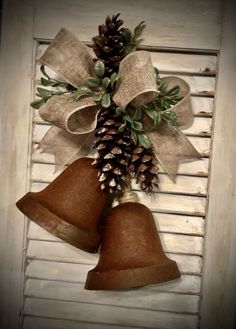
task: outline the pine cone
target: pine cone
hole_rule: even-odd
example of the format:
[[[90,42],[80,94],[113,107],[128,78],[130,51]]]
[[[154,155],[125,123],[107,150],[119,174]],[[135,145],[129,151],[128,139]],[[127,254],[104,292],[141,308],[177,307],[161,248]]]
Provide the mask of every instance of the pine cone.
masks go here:
[[[143,191],[150,193],[152,193],[154,188],[158,188],[159,179],[158,178],[158,162],[156,158],[152,148],[146,149],[139,145],[134,147],[130,160],[129,170],[133,177],[136,177],[136,181],[140,186]]]
[[[106,19],[105,24],[99,25],[98,29],[99,35],[94,37],[93,40],[94,44],[93,48],[97,58],[103,60],[106,67],[106,75],[109,76],[114,72],[118,72],[119,64],[121,60],[125,57],[124,48],[124,41],[122,33],[119,29],[124,22],[118,18],[120,14],[111,16],[113,17],[111,19],[108,15]]]
[[[102,189],[107,189],[111,193],[120,194],[125,187],[127,183],[126,181],[129,176],[128,169],[129,157],[130,159],[129,150],[130,146],[132,143],[131,138],[128,132],[119,132],[118,129],[123,122],[121,118],[116,113],[114,104],[107,109],[102,109],[99,116],[95,133],[94,147],[99,154],[93,163],[93,165],[100,170],[98,174]]]

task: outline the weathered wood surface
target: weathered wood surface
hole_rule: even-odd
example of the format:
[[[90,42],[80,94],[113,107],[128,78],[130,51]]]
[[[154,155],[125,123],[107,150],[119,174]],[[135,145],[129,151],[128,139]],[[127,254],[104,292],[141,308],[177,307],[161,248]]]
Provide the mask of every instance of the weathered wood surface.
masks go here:
[[[160,188],[161,192],[174,193],[192,194],[193,195],[205,196],[207,192],[207,177],[202,177],[186,176],[178,175],[174,183],[166,174],[160,174],[159,177],[161,189]],[[50,182],[60,173],[58,172],[55,173],[55,168],[53,165],[45,164],[34,164],[32,168],[32,174],[31,179],[38,182]],[[134,181],[132,185],[133,189],[140,190],[139,186]]]
[[[143,328],[188,329],[197,329],[197,315],[184,314],[138,309],[133,308],[91,304],[83,303],[79,303],[59,301],[35,298],[26,298],[24,311],[26,315],[29,314],[36,316],[52,317],[60,319],[67,319],[85,321],[89,321],[97,323],[113,324],[114,323],[126,326],[132,326],[134,325]]]
[[[178,194],[160,193],[154,194],[149,197],[143,192],[137,192],[141,203],[143,203],[153,211],[168,213],[183,214],[188,215],[201,216],[205,216],[206,198],[200,196],[182,195]],[[35,191],[34,186],[35,186],[33,183],[31,191]]]
[[[236,26],[235,22],[236,2],[228,0],[224,2],[224,20],[222,36],[222,46],[220,54],[220,62],[217,89],[217,93],[212,164],[212,171],[210,184],[209,205],[207,220],[207,232],[205,248],[205,264],[202,295],[203,293],[203,298],[201,312],[201,329],[213,328],[218,329],[224,328],[235,329],[236,291],[236,194],[236,142],[235,97],[236,65]]]
[[[89,264],[96,265],[98,258],[98,254],[89,254],[73,247],[65,243],[57,242],[44,241],[30,240],[27,250],[27,258],[32,259],[55,261],[68,263]],[[182,273],[195,274],[200,274],[202,265],[202,257],[195,255],[169,253],[168,256],[176,261]]]
[[[27,0],[22,3],[18,1],[4,1],[2,28],[1,32],[0,93],[0,173],[1,180],[0,191],[0,220],[1,224],[0,237],[0,323],[1,329],[15,329],[19,327],[22,304],[22,284],[23,268],[25,227],[24,216],[20,214],[15,205],[16,200],[27,191],[28,177],[28,141],[30,125],[30,109],[31,75],[33,51],[33,10],[32,1]]]
[[[188,254],[192,254],[201,255],[202,253],[202,249],[203,241],[202,237],[177,234],[167,233],[161,233],[160,236],[164,247],[167,252],[172,252]],[[29,233],[28,234],[28,238],[35,240],[56,241],[60,244],[61,240],[56,238],[52,235],[48,233],[44,230],[37,226],[30,225]]]
[[[161,192],[149,197],[139,191],[139,187],[133,182],[133,188],[138,191],[140,201],[148,206],[152,210],[160,235],[163,246],[169,257],[176,260],[183,275],[183,279],[155,286],[155,285],[139,290],[132,290],[126,300],[121,295],[110,292],[104,294],[100,292],[97,300],[97,293],[84,291],[83,286],[88,270],[94,267],[98,259],[98,255],[89,255],[72,247],[53,236],[32,222],[29,224],[28,235],[29,243],[27,251],[27,257],[28,265],[26,274],[28,278],[25,293],[31,304],[30,296],[36,298],[35,314],[30,307],[26,306],[26,313],[42,316],[40,298],[47,300],[54,299],[77,303],[79,310],[83,301],[99,308],[99,304],[114,305],[116,313],[121,306],[135,308],[154,309],[159,312],[161,310],[169,313],[171,318],[174,313],[183,312],[183,319],[180,323],[184,328],[187,313],[199,313],[199,298],[201,279],[204,228],[204,224],[209,166],[210,147],[213,105],[213,98],[215,85],[216,57],[211,55],[152,52],[153,60],[163,74],[178,73],[189,82],[193,94],[198,96],[192,96],[193,111],[195,117],[192,125],[183,131],[204,158],[200,160],[181,164],[175,184],[171,181],[160,167],[160,180]],[[36,147],[50,126],[41,119],[37,110],[32,113],[34,125],[31,176],[31,191],[39,191],[48,185],[61,171],[55,172],[54,156],[41,153]],[[40,56],[49,44],[39,44],[36,56]],[[41,75],[38,63],[36,69],[36,80],[38,85]],[[66,318],[80,320],[65,310]],[[153,290],[158,294],[158,298],[148,293]],[[49,68],[49,72],[52,77],[58,76]],[[149,318],[146,322],[147,327],[152,326]],[[195,322],[187,325],[190,329],[195,326]],[[168,60],[172,63],[168,70]],[[124,321],[124,326],[131,325]],[[112,323],[117,323],[114,317]],[[135,319],[132,325],[137,324]]]
[[[66,27],[79,36],[82,41],[89,41],[96,32],[96,26],[104,22],[104,16],[109,13],[112,14],[120,12],[128,27],[132,29],[141,21],[145,21],[147,25],[145,32],[145,45],[150,45],[164,47],[176,47],[200,49],[219,49],[220,41],[220,25],[221,3],[219,0],[199,1],[193,5],[191,2],[184,0],[175,1],[171,0],[167,4],[165,0],[156,1],[151,0],[146,3],[140,1],[122,0],[118,2],[112,2],[108,0],[100,2],[89,1],[78,4],[78,0],[70,0],[69,4],[65,6],[65,0],[40,0],[36,1],[35,18],[35,38],[41,38],[52,39],[62,26]]]
[[[42,182],[46,182],[50,181],[55,178],[60,171],[55,172],[55,166],[54,168],[55,162],[53,154],[42,153],[38,147],[38,144],[33,144],[33,150],[31,159],[32,161],[32,170],[31,179],[34,181],[38,181],[42,180]],[[204,158],[195,161],[185,162],[180,164],[178,172],[179,175],[200,176],[208,176],[209,160],[210,159]],[[198,151],[200,153],[206,157],[209,153],[209,150],[205,148],[210,145],[204,142],[210,139],[193,137],[191,141]],[[161,174],[163,174],[163,170],[160,165],[159,172]],[[88,156],[92,158],[95,156],[92,152]],[[48,165],[50,166],[41,166],[41,164]],[[203,140],[203,144],[199,145]]]
[[[131,289],[124,291],[99,291],[90,291],[84,289],[84,284],[79,283],[50,281],[46,280],[42,280],[28,279],[25,288],[25,294],[27,297],[51,299],[61,301],[81,302],[82,303],[98,304],[112,306],[119,306],[133,308],[183,313],[184,312],[193,314],[198,312],[199,296],[194,295],[190,295],[159,291],[154,288],[153,291],[151,287],[142,289],[142,288]]]
[[[212,119],[207,117],[195,117],[193,124],[189,127],[181,130],[187,135],[190,136],[192,135],[197,136],[208,136],[212,133],[211,132]],[[35,123],[39,123],[41,124],[35,126],[34,136],[34,140],[37,141],[41,140],[42,136],[46,133],[49,128],[49,124],[41,119],[40,115],[39,117],[37,110],[34,113],[34,119],[33,119]]]
[[[36,279],[67,282],[84,283],[86,279],[88,271],[92,269],[94,265],[79,264],[48,261],[38,260],[33,260],[29,259],[26,274],[26,279]],[[180,279],[157,285],[152,285],[141,288],[147,291],[151,290],[157,292],[163,291],[168,292],[180,293],[187,294],[194,294],[198,295],[200,292],[201,281],[201,277],[196,275],[182,275]]]
[[[162,51],[149,50],[152,58],[153,65],[157,67],[160,72],[175,72],[191,74],[203,75],[215,75],[217,67],[217,62],[215,54],[188,53],[177,53]],[[36,61],[40,58],[48,47],[49,43],[44,43],[39,41],[36,56]],[[39,68],[39,64],[36,67],[36,80],[40,80],[39,79],[41,75]],[[46,69],[50,76],[57,76],[54,71],[47,67]]]
[[[24,324],[23,329],[33,329],[31,328],[38,329],[86,329],[111,329],[111,324],[84,322],[86,321],[76,321],[60,319],[46,318],[42,318],[35,316],[34,317],[26,316],[24,319]],[[124,329],[124,326],[120,325],[116,325],[112,324],[112,329]],[[125,329],[135,329],[138,327],[125,326]]]
[[[193,235],[199,236],[203,236],[204,232],[204,226],[205,222],[203,217],[191,216],[187,216],[174,214],[158,213],[153,213],[154,219],[158,229],[160,232],[169,233],[175,233]],[[30,221],[28,231],[28,237],[34,239],[43,240],[47,240],[51,241],[56,238],[43,229],[32,221]]]

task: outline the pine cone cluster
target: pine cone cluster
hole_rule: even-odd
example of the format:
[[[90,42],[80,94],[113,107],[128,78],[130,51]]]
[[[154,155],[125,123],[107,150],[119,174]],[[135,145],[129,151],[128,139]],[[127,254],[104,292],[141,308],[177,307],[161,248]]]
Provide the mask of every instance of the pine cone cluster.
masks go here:
[[[127,184],[130,184],[130,176],[136,177],[137,182],[143,191],[152,192],[155,187],[158,187],[158,179],[157,175],[158,171],[157,161],[154,153],[152,149],[146,149],[140,145],[135,146],[129,130],[119,131],[119,127],[124,123],[122,117],[116,114],[116,105],[112,102],[108,108],[102,108],[99,116],[95,133],[94,149],[97,151],[97,156],[93,164],[99,171],[98,175],[102,189],[107,189],[110,193],[118,195],[124,190]],[[120,28],[123,24],[122,20],[118,19],[119,14],[106,17],[105,24],[99,25],[98,29],[99,35],[93,38],[93,49],[98,59],[103,61],[105,65],[105,76],[110,77],[113,72],[118,72],[120,62],[126,56],[125,49],[125,32],[129,29]]]
[[[158,188],[159,184],[158,173],[158,162],[152,149],[153,148],[147,149],[139,145],[134,147],[130,160],[129,170],[132,176],[136,178],[136,181],[140,186],[143,191],[150,193],[156,188]]]
[[[98,174],[102,189],[108,189],[109,192],[115,194],[119,194],[125,187],[127,183],[126,181],[129,176],[128,169],[129,157],[130,159],[129,151],[132,141],[129,132],[119,132],[118,129],[122,123],[122,119],[116,114],[116,107],[113,105],[107,109],[102,109],[99,116],[96,129],[94,147],[97,151],[97,156],[93,164],[95,167],[99,169],[99,174]]]
[[[124,50],[124,42],[122,32],[122,30],[119,30],[124,21],[118,18],[120,14],[112,15],[112,19],[109,15],[106,19],[105,24],[99,25],[98,29],[99,35],[93,38],[94,45],[93,49],[97,57],[103,61],[106,67],[106,75],[109,76],[114,72],[118,72],[120,61],[125,57]]]

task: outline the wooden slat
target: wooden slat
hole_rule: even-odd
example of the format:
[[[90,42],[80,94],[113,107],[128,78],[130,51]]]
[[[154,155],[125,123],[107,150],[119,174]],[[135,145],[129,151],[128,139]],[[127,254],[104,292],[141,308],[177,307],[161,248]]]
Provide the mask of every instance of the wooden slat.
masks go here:
[[[86,279],[88,271],[92,269],[94,265],[88,265],[68,263],[46,261],[36,260],[30,260],[27,266],[26,271],[26,277],[29,278],[47,280],[60,281],[71,282],[84,283]],[[182,275],[180,279],[171,281],[156,285],[151,285],[147,287],[141,288],[144,290],[150,290],[158,292],[160,291],[190,294],[199,294],[200,290],[201,282],[201,277],[194,275]]]
[[[178,75],[175,74],[176,77],[179,77],[183,79],[189,84],[191,92],[191,94],[206,96],[214,96],[215,86],[215,78],[213,77],[198,76]],[[169,75],[170,74],[162,74],[159,76],[164,77],[165,77]]]
[[[141,203],[145,204],[148,207],[153,211],[157,212],[182,214],[189,215],[200,216],[200,217],[205,215],[206,199],[203,197],[184,195],[157,193],[151,196],[147,195],[143,192],[137,192]],[[36,183],[32,183],[31,187],[31,191],[38,191],[39,185]]]
[[[42,280],[28,279],[25,288],[25,296],[29,297],[40,298],[77,302],[115,306],[130,307],[144,309],[182,313],[182,312],[189,313],[197,313],[198,311],[199,296],[164,292],[158,292],[158,298],[156,298],[156,290],[146,289],[141,288],[137,289],[132,289],[120,291],[89,291],[84,289],[84,284],[78,283],[50,281]]]
[[[188,138],[189,140],[200,154],[205,157],[209,157],[211,153],[211,139],[207,137],[198,137],[188,136]],[[195,160],[194,162],[196,162]]]
[[[207,117],[195,117],[194,124],[190,127],[182,131],[187,134],[189,136],[193,135],[196,136],[209,136],[211,133],[211,129],[212,119]],[[40,142],[42,138],[50,128],[50,125],[46,124],[38,124],[34,126],[33,137],[33,141],[36,142]]]
[[[180,53],[172,51],[173,52],[157,51],[149,51],[150,55],[151,54],[153,65],[158,68],[160,72],[164,71],[165,72],[179,72],[183,73],[184,72],[194,74],[211,75],[215,75],[216,72],[217,58],[215,55],[200,54],[196,54]],[[39,42],[37,49],[36,56],[36,61],[41,57],[48,47],[50,43],[45,43]],[[40,75],[39,66],[37,66],[36,71],[36,76],[39,77]],[[51,74],[55,74],[54,71],[47,67],[47,71]]]
[[[191,98],[193,113],[196,116],[212,116],[213,111],[214,99],[215,98],[205,97],[192,96]]]
[[[204,277],[202,288],[203,297],[202,301],[201,324],[202,329],[212,328],[217,329],[225,328],[230,329],[235,329],[236,323],[236,226],[236,147],[235,92],[236,70],[236,24],[235,20],[236,6],[236,1],[228,0],[223,2],[223,23],[221,43],[219,74],[218,76],[216,109],[214,133],[214,142],[211,171],[212,171],[209,189],[209,207],[207,221],[207,230]]]
[[[209,160],[205,158],[194,161],[181,163],[179,167],[178,174],[186,175],[201,176],[208,176]],[[43,164],[55,164],[54,156],[50,154],[45,153],[41,153],[38,148],[38,144],[34,144],[34,149],[32,155],[32,162]],[[191,137],[191,141],[198,150],[201,146],[203,151],[207,154],[208,150],[207,151],[208,143],[209,138],[203,138]],[[40,172],[40,176],[43,175],[44,170],[39,165],[33,164],[32,167],[32,177],[30,178],[37,180],[37,172],[39,168]],[[90,153],[87,157],[94,157],[94,154]],[[159,173],[164,173],[160,165],[160,167]],[[203,141],[205,143],[200,143]],[[206,147],[206,149],[203,148]],[[51,170],[48,171],[51,172]],[[53,170],[54,173],[54,169]]]
[[[146,310],[137,309],[122,307],[118,307],[103,305],[99,305],[83,303],[66,302],[34,298],[26,298],[25,304],[24,313],[28,315],[51,317],[65,320],[66,319],[95,322],[96,323],[106,323],[123,325],[128,326],[136,326],[144,328],[159,328],[172,329],[173,327],[176,329],[197,329],[197,316],[195,315],[169,313],[165,312]]]
[[[33,317],[27,316],[25,316],[23,325],[23,329],[60,329],[93,329],[136,329],[137,327],[126,326],[118,325],[102,324],[77,321],[66,320],[60,319],[42,318],[34,316]]]
[[[156,194],[151,197],[142,192],[137,192],[141,203],[143,203],[153,211],[168,212],[191,214],[198,216],[201,216],[205,214],[206,199],[202,197],[197,197],[177,195],[165,194]]]
[[[200,255],[202,254],[202,250],[203,238],[201,237],[185,235],[166,233],[160,233],[161,240],[164,247],[167,252],[174,252],[178,253],[191,254]],[[37,240],[56,241],[61,242],[61,240],[48,233],[48,232],[38,226],[34,225],[30,225],[28,233],[28,238]]]
[[[211,134],[212,119],[208,117],[195,117],[191,126],[182,130],[185,134],[191,136],[189,135],[207,136]],[[35,133],[34,137],[37,141],[37,138],[43,138],[41,134],[45,134],[48,129],[48,123],[41,119],[39,115],[37,110],[35,110],[34,113],[34,117],[33,119],[35,123],[41,123],[35,127]],[[41,137],[38,137],[39,134]],[[41,130],[42,132],[39,131]]]
[[[149,0],[148,4],[144,5],[143,1],[139,1],[134,4],[132,0],[121,0],[118,2],[113,2],[106,0],[99,2],[90,1],[84,2],[79,2],[76,0],[70,0],[70,4],[68,7],[63,0],[59,0],[56,2],[52,0],[43,1],[43,6],[41,0],[36,1],[35,20],[35,38],[43,38],[52,39],[62,26],[66,27],[76,34],[83,41],[90,41],[92,37],[97,34],[96,26],[103,23],[107,12],[112,13],[116,13],[121,12],[123,18],[126,26],[132,30],[139,22],[144,20],[147,26],[143,34],[144,44],[165,47],[178,47],[200,49],[219,49],[220,39],[220,28],[219,19],[221,11],[220,1],[216,0],[210,1],[198,1],[193,7],[192,3],[186,0],[179,0],[178,2],[171,0],[167,4],[165,0]]]
[[[181,176],[177,176],[175,183],[165,174],[159,174],[160,188],[161,192],[174,193],[179,193],[197,195],[205,196],[207,192],[207,178],[203,177]],[[58,176],[59,172],[54,173],[55,169],[53,165],[45,164],[33,164],[32,168],[32,172],[31,179],[35,181],[44,182],[50,182]],[[133,180],[132,186],[135,190],[139,190],[141,188]]]
[[[98,260],[98,254],[91,254],[84,252],[69,245],[65,243],[57,242],[51,242],[31,240],[30,239],[27,251],[27,257],[31,259],[46,260],[52,261],[74,263],[89,264],[96,265]],[[195,274],[200,274],[201,272],[202,261],[201,257],[192,255],[177,254],[173,254],[167,253],[170,258],[176,261],[182,273]]]
[[[214,96],[215,86],[215,77],[201,76],[182,75],[173,74],[177,77],[179,77],[183,79],[189,84],[190,88],[191,94],[195,95],[204,96]],[[39,82],[40,77],[36,78],[36,87],[40,84],[40,80]],[[170,74],[160,74],[161,78],[162,77],[170,76]],[[60,77],[56,74],[53,75],[58,79]]]
[[[159,232],[172,233],[186,234],[193,235],[202,236],[204,232],[204,219],[200,217],[179,215],[174,214],[174,215],[162,213],[156,214],[158,213],[153,213],[154,218]],[[32,239],[52,240],[53,238],[49,233],[41,228],[36,224],[34,222],[30,221],[28,233],[28,237]]]
[[[0,329],[9,329],[18,328],[20,320],[20,315],[22,307],[22,280],[24,268],[24,255],[23,251],[25,246],[24,240],[25,226],[24,216],[19,212],[15,206],[15,202],[26,192],[28,179],[28,153],[29,147],[28,143],[31,117],[30,112],[31,77],[32,69],[34,17],[33,0],[20,1],[1,1],[1,6],[3,3],[3,19],[0,28],[1,32],[0,59],[0,145],[0,174],[1,180],[0,193],[1,197],[0,204],[1,213],[0,250],[0,310]]]

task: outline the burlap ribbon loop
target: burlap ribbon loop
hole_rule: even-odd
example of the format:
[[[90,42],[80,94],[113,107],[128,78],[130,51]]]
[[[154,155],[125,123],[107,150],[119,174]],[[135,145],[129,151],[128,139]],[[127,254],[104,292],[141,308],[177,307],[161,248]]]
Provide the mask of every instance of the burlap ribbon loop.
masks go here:
[[[53,125],[43,138],[40,144],[41,151],[54,154],[56,162],[60,167],[71,162],[89,150],[94,140],[94,132],[97,123],[97,119],[101,106],[96,104],[91,97],[87,97],[81,98],[78,102],[74,100],[74,94],[66,94],[68,95],[53,96],[46,104],[41,107],[39,112],[42,118]],[[112,99],[116,105],[124,108],[128,105],[138,107],[150,102],[156,98],[158,94],[156,85],[155,72],[152,63],[150,53],[143,51],[137,51],[126,56],[120,64],[119,73],[119,81]],[[77,88],[83,84],[88,76],[95,76],[94,69],[93,57],[89,48],[82,43],[75,35],[63,28],[59,32],[51,44],[43,55],[39,60],[43,64],[49,66],[68,82]],[[177,134],[173,135],[167,125],[164,124],[157,129],[150,122],[143,120],[144,127],[152,142],[155,153],[164,170],[173,178],[176,175],[179,161],[181,160],[199,157],[198,153],[182,132],[178,130]],[[182,100],[171,109],[177,113],[177,123],[179,127],[190,123],[192,119],[192,114],[190,93],[190,89],[188,85],[184,80],[174,77],[166,77],[161,80],[167,82],[169,89],[176,84],[180,86]]]
[[[157,129],[149,128],[151,127],[150,123],[144,124],[145,130],[147,130],[147,134],[151,140],[156,156],[162,167],[169,176],[174,180],[178,170],[179,163],[180,161],[189,160],[202,157],[201,156],[181,131],[180,128],[174,135],[173,133],[166,123],[164,123]],[[165,82],[168,83],[168,88],[171,88],[177,84],[180,88],[180,96],[184,98],[171,108],[171,110],[175,112],[177,116],[177,123],[178,127],[189,125],[192,123],[193,117],[191,102],[190,88],[188,84],[182,79],[174,76],[170,76],[161,79],[161,82]]]
[[[116,104],[117,105],[124,108],[129,104],[133,106],[140,106],[152,101],[157,95],[157,90],[155,76],[155,72],[152,64],[151,57],[149,53],[145,51],[137,51],[126,56],[120,64],[119,73],[119,79],[117,88],[113,99]]]
[[[46,65],[52,69],[60,75],[64,79],[71,84],[77,88],[82,85],[87,77],[95,75],[94,68],[93,57],[89,48],[84,44],[72,33],[64,28],[62,28],[58,33],[50,45],[42,56],[39,60],[40,63]]]
[[[88,97],[81,99],[79,103],[73,100],[73,95],[66,95],[56,96],[52,97],[49,101],[40,108],[39,113],[42,118],[46,121],[56,126],[66,130],[68,133],[75,134],[84,134],[89,133],[95,130],[96,126],[97,118],[100,109],[97,104],[93,101],[92,97]]]

